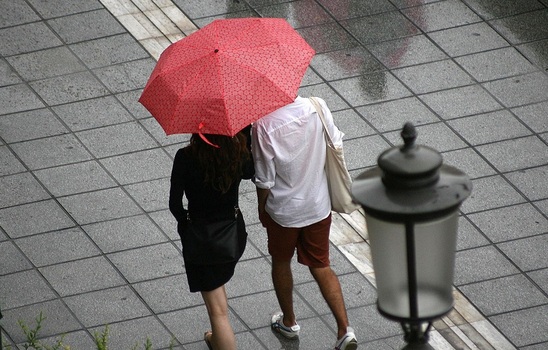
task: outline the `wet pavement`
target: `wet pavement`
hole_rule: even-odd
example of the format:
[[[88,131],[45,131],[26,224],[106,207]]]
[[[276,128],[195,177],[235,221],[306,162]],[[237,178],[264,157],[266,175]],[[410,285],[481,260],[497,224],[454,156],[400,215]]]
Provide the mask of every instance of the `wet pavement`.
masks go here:
[[[431,344],[437,349],[515,349],[538,350],[548,348],[548,95],[548,0],[368,0],[247,0],[231,1],[209,0],[70,0],[1,0],[0,5],[0,257],[0,299],[2,338],[9,346],[25,339],[16,321],[32,322],[41,311],[46,316],[41,335],[52,340],[63,334],[73,349],[94,349],[93,334],[109,324],[111,349],[128,349],[150,337],[154,349],[167,349],[172,338],[177,349],[206,349],[201,336],[209,326],[200,296],[188,292],[174,221],[166,207],[172,156],[188,139],[186,135],[167,136],[137,100],[159,54],[168,45],[217,18],[258,17],[285,17],[318,52],[301,85],[300,96],[322,96],[333,110],[336,123],[345,133],[346,158],[353,177],[374,165],[379,153],[400,142],[399,131],[406,120],[416,124],[420,142],[441,151],[445,162],[459,167],[472,177],[473,195],[462,205],[455,276],[455,310],[435,324]],[[269,315],[278,309],[269,274],[270,264],[264,231],[257,220],[254,187],[249,181],[242,186],[241,204],[250,232],[248,248],[227,288],[233,324],[240,349],[330,349],[335,338],[335,323],[307,269],[296,266],[296,311],[303,330],[300,342],[288,342],[274,335],[268,327]],[[400,327],[377,313],[375,283],[362,213],[350,215],[335,215],[332,233],[332,264],[341,280],[350,319],[360,341],[360,349],[399,349],[404,345]]]

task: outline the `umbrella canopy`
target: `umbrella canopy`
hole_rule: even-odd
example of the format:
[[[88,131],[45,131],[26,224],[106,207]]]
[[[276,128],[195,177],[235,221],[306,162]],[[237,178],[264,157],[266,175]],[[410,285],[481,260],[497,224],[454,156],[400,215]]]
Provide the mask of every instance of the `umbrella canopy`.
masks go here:
[[[147,83],[139,100],[159,122],[167,134],[186,133],[198,133],[217,134],[233,136],[247,125],[267,114],[295,100],[303,76],[315,52],[295,30],[282,18],[244,18],[216,20],[199,30],[171,45],[162,53]]]

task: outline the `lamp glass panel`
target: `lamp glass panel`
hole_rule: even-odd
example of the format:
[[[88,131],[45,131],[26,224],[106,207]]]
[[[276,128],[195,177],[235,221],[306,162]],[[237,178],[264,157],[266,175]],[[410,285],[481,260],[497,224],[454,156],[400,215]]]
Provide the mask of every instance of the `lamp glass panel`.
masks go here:
[[[425,319],[438,317],[449,311],[453,304],[452,289],[458,216],[456,212],[439,219],[414,224],[415,260],[417,283],[417,294],[418,318]],[[411,318],[410,308],[408,274],[405,224],[382,221],[367,214],[366,221],[371,241],[371,246],[373,262],[377,284],[379,308],[387,314],[399,318]]]

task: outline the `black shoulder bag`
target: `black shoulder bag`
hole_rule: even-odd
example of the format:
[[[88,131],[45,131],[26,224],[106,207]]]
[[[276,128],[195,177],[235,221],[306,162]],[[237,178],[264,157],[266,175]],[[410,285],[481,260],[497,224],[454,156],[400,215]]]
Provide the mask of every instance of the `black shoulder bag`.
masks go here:
[[[193,219],[187,212],[187,222],[180,234],[183,248],[183,256],[185,263],[201,265],[211,265],[227,263],[237,261],[241,256],[245,247],[247,237],[247,233],[245,229],[245,223],[238,208],[234,207],[235,212],[233,218],[211,221],[204,219]]]

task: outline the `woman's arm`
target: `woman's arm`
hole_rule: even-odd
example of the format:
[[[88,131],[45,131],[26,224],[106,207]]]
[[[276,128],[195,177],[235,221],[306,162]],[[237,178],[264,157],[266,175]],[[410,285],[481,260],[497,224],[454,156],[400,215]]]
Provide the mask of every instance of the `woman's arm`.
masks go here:
[[[170,211],[177,221],[181,222],[186,219],[187,210],[184,209],[182,201],[183,199],[185,184],[184,186],[183,165],[183,153],[180,149],[176,154],[173,165],[171,176],[171,182],[169,196],[169,207]]]

